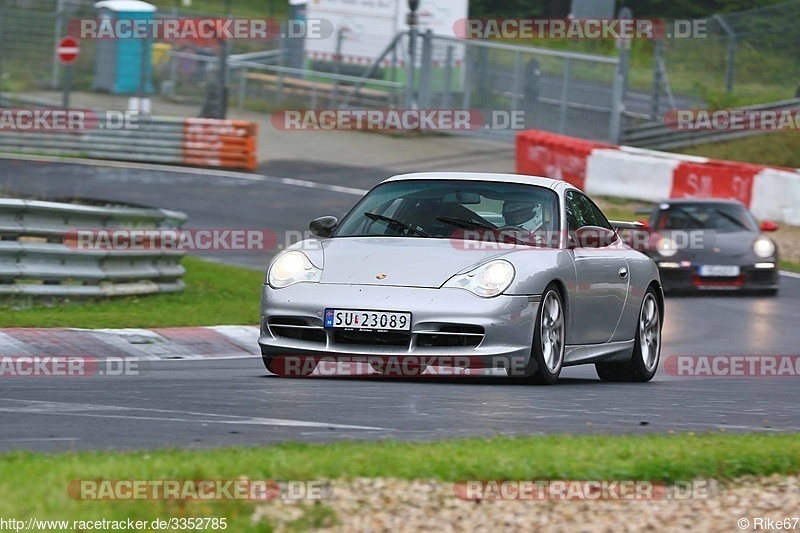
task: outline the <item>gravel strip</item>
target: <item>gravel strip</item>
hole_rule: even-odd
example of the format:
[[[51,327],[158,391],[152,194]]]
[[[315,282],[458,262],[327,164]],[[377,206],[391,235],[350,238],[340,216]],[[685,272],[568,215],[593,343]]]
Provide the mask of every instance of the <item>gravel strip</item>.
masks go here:
[[[260,504],[253,515],[254,522],[268,521],[279,531],[295,529],[292,523],[308,512],[312,505],[325,505],[334,510],[337,524],[323,524],[319,531],[352,532],[401,532],[424,531],[460,532],[527,531],[585,532],[670,531],[755,531],[756,518],[782,519],[800,516],[800,476],[774,476],[760,478],[743,478],[717,486],[708,499],[629,501],[468,501],[455,498],[452,483],[425,480],[409,481],[389,479],[356,479],[349,481],[333,481],[333,495],[319,503],[277,501]],[[737,522],[744,517],[749,520],[748,527],[740,528]],[[793,526],[795,531],[800,531],[799,523]]]

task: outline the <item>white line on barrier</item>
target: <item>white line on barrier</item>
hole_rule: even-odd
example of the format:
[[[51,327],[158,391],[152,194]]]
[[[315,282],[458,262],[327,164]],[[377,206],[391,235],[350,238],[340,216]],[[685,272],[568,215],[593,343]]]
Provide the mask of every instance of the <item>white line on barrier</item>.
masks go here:
[[[368,190],[336,185],[326,184],[305,180],[223,170],[217,170],[201,168],[176,166],[147,163],[129,162],[55,156],[20,154],[0,154],[0,159],[23,160],[43,162],[53,162],[75,164],[100,167],[148,170],[215,177],[222,177],[254,181],[278,183],[285,185],[325,190],[333,192],[363,196]]]

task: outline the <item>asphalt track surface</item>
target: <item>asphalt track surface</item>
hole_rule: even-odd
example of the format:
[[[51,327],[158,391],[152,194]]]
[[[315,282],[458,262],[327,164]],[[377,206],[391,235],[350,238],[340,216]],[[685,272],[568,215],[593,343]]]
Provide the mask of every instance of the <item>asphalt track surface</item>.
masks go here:
[[[800,390],[797,377],[676,377],[662,369],[650,384],[612,384],[599,382],[591,366],[566,368],[555,387],[520,386],[504,378],[423,378],[419,379],[337,378],[281,379],[268,374],[257,357],[237,359],[153,362],[141,376],[61,378],[0,378],[0,450],[23,449],[46,451],[256,445],[292,440],[323,442],[344,439],[383,439],[422,440],[503,434],[530,435],[560,433],[648,433],[725,431],[800,432]],[[0,192],[50,198],[85,197],[185,210],[194,228],[259,228],[280,232],[302,230],[311,218],[323,214],[342,215],[358,198],[358,193],[389,175],[390,171],[282,162],[271,162],[268,174],[213,176],[160,170],[0,160]],[[800,278],[782,276],[778,298],[714,296],[668,298],[662,358],[678,355],[799,355]],[[216,254],[213,259],[262,269],[274,252]]]

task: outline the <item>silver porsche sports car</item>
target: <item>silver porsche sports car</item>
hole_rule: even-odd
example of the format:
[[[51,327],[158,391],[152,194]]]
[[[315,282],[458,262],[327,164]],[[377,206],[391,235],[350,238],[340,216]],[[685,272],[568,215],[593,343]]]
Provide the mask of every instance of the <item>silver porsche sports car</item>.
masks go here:
[[[268,268],[262,293],[260,346],[266,368],[277,375],[311,375],[319,361],[365,362],[380,373],[389,374],[392,361],[407,374],[419,375],[428,367],[503,368],[511,376],[535,383],[554,384],[564,366],[594,363],[600,379],[612,381],[650,381],[659,365],[664,306],[658,268],[649,257],[625,245],[613,228],[632,227],[632,223],[610,223],[597,206],[579,190],[564,181],[521,175],[465,173],[421,173],[391,177],[374,188],[341,220],[325,216],[312,221],[309,228],[319,239],[304,240],[277,255]]]

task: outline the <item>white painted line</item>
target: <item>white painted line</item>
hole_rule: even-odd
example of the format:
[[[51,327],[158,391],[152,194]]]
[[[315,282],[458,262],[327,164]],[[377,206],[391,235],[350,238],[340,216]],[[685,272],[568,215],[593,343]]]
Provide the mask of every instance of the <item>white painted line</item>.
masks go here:
[[[17,154],[0,154],[0,159],[18,160],[74,164],[99,167],[148,170],[184,174],[189,174],[198,176],[221,177],[253,181],[277,183],[292,186],[325,190],[353,195],[363,196],[368,190],[321,183],[305,180],[242,172],[201,168],[176,166],[148,163],[116,161],[41,155]]]
[[[4,442],[46,442],[69,441],[79,441],[79,438],[65,437],[51,437],[47,438],[20,438],[4,439],[0,439]]]
[[[798,279],[800,279],[800,273],[798,273],[787,271],[780,271],[780,274],[783,276]]]
[[[201,423],[259,425],[294,427],[329,428],[385,431],[385,428],[285,419],[250,417],[243,416],[144,408],[60,402],[54,402],[5,398],[0,398],[0,401],[22,404],[18,407],[11,406],[7,407],[0,406],[0,412],[32,414],[47,414],[61,416],[73,416],[178,422]],[[138,411],[142,412],[177,416],[152,416],[113,414],[100,414],[96,412],[105,410],[112,411]],[[204,418],[184,418],[179,415]]]

